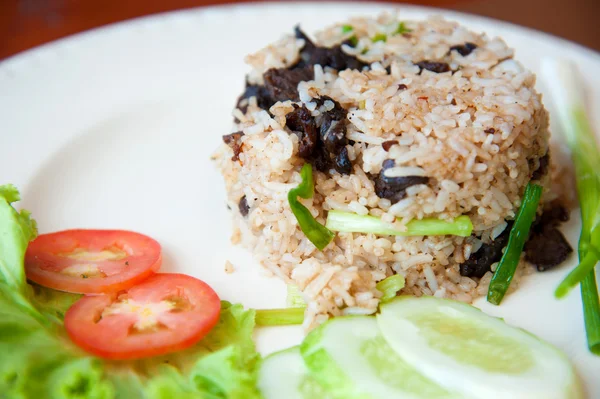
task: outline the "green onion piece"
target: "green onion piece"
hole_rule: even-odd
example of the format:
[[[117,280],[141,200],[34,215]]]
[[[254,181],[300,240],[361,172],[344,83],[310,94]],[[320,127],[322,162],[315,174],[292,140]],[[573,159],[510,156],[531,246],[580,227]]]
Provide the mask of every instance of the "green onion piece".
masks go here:
[[[287,284],[287,295],[286,302],[289,307],[305,307],[306,303],[304,300],[301,292],[297,286],[292,284]]]
[[[294,325],[302,324],[304,320],[305,307],[292,307],[294,308],[272,309],[261,309],[255,311],[255,322],[257,326],[271,326]]]
[[[387,40],[387,36],[384,34],[378,33],[380,34],[376,34],[372,39],[372,42],[379,42],[377,41],[386,42]]]
[[[412,32],[412,30],[406,27],[404,22],[400,22],[394,34],[401,34],[408,33]]]
[[[341,29],[342,29],[342,33],[349,33],[353,31],[353,26],[349,25],[343,25]]]
[[[351,36],[348,40],[349,40],[351,45],[353,46],[351,47],[356,47],[358,44],[358,39],[355,35]]]
[[[600,356],[600,303],[595,270],[600,247],[600,152],[586,110],[585,87],[578,70],[573,63],[564,60],[544,59],[542,63],[542,75],[545,79],[563,133],[569,147],[575,168],[577,189],[580,205],[582,228],[578,246],[579,264],[565,279],[556,290],[555,295],[561,297],[566,294],[566,290],[580,282],[584,317],[588,346],[592,353]]]
[[[597,288],[595,273],[593,272],[587,274],[587,275],[581,283],[581,292],[583,307],[585,325],[589,350],[593,353],[600,356],[600,303],[598,295],[598,286]]]
[[[395,274],[384,279],[376,284],[376,289],[382,292],[381,303],[386,302],[394,298],[397,294],[405,285],[405,278],[399,274]]]
[[[291,190],[288,194],[288,200],[291,209],[296,218],[301,229],[307,237],[319,250],[323,250],[334,238],[334,234],[315,219],[307,208],[298,201],[297,197],[308,199],[313,197],[314,193],[314,188],[312,170],[311,164],[305,164],[301,171],[302,181],[299,186]]]
[[[491,280],[487,296],[487,301],[493,304],[499,305],[507,291],[512,280],[532,224],[535,219],[543,188],[536,184],[529,183],[526,188],[522,203],[517,215],[509,236],[508,244],[495,272]]]
[[[353,213],[338,211],[329,211],[327,218],[326,227],[333,231],[344,232],[369,233],[381,235],[416,236],[451,235],[466,237],[470,236],[473,229],[473,226],[469,217],[464,215],[458,217],[452,222],[436,219],[411,220],[406,226],[406,230],[402,231],[392,224],[384,222],[380,218],[368,215],[360,215]]]
[[[364,110],[366,107],[366,102],[365,100],[361,100],[360,102],[359,100],[359,108],[360,110]]]

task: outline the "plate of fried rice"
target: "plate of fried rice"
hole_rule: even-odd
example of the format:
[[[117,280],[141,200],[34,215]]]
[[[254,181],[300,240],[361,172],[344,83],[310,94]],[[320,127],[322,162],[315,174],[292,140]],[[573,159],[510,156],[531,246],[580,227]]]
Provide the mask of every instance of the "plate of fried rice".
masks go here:
[[[34,210],[40,226],[49,232],[75,226],[123,228],[143,231],[163,242],[165,268],[201,277],[226,299],[259,308],[283,308],[291,286],[307,305],[303,326],[259,330],[255,339],[264,354],[299,343],[304,334],[334,316],[375,314],[382,294],[375,286],[389,276],[403,276],[402,295],[448,298],[471,304],[554,343],[571,357],[592,397],[600,397],[600,359],[587,351],[579,290],[558,301],[553,290],[577,263],[577,240],[581,229],[573,167],[548,95],[550,83],[539,78],[542,59],[560,56],[576,64],[589,91],[589,110],[600,110],[600,56],[591,50],[552,36],[494,20],[435,9],[368,3],[287,3],[217,7],[163,14],[98,29],[20,54],[0,63],[0,123],[4,141],[0,149],[0,179],[22,186],[25,208]],[[502,257],[527,186],[532,183],[543,187],[538,210],[504,301],[498,307],[486,301],[489,285]],[[306,169],[311,169],[311,196],[289,194],[307,181]],[[600,131],[600,115],[591,111],[592,124]]]

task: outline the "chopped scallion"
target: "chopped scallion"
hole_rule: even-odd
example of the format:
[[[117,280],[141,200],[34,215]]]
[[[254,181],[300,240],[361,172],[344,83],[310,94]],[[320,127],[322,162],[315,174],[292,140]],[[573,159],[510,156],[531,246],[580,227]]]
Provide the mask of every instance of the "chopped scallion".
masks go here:
[[[400,22],[394,34],[401,34],[408,33],[412,32],[412,30],[406,27],[404,22]]]
[[[376,289],[384,294],[381,298],[382,303],[386,302],[394,298],[397,294],[405,285],[405,278],[399,274],[395,274],[384,279],[376,284]]]
[[[306,163],[301,170],[302,181],[299,186],[291,190],[288,194],[288,200],[291,209],[296,218],[301,229],[307,237],[319,250],[323,250],[334,238],[334,234],[315,219],[307,208],[298,201],[297,196],[306,199],[312,198],[314,194],[314,187],[312,171],[312,166]]]
[[[540,201],[543,188],[536,184],[529,183],[526,188],[522,203],[516,217],[512,228],[510,232],[508,244],[489,285],[487,299],[491,304],[499,305],[507,291],[512,280],[521,256],[525,242],[528,237],[531,226],[536,216],[537,209]]]
[[[387,40],[387,36],[384,34],[378,33],[380,34],[376,34],[372,39],[372,41],[373,43],[381,41],[382,42],[386,42]]]
[[[578,248],[579,264],[560,284],[554,294],[558,297],[564,297],[570,289],[580,282],[584,319],[589,350],[596,355],[600,355],[600,302],[595,267],[600,257],[600,152],[586,110],[585,91],[581,76],[575,65],[567,61],[552,59],[543,59],[542,70],[557,115],[575,167],[577,191],[579,197],[582,227]]]
[[[272,309],[261,309],[255,310],[255,322],[257,326],[271,326],[294,325],[302,324],[304,320],[305,307],[292,307],[292,308]]]
[[[349,25],[343,25],[341,29],[342,29],[342,33],[349,33],[353,31],[353,26]]]
[[[384,222],[378,217],[367,215],[360,215],[352,213],[339,211],[329,211],[327,218],[326,227],[331,230],[341,232],[371,233],[381,235],[416,236],[451,235],[466,237],[470,236],[473,228],[470,218],[464,215],[458,217],[452,222],[436,219],[411,220],[403,231],[392,224]]]

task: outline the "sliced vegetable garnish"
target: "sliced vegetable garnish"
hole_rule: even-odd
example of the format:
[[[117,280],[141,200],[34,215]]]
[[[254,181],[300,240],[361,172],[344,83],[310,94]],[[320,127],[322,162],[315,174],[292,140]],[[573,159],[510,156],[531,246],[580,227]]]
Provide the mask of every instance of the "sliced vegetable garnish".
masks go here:
[[[308,374],[308,369],[305,365],[298,346],[269,355],[263,360],[259,374],[258,382],[258,386],[265,399],[329,399],[333,399],[317,381]]]
[[[301,229],[307,237],[319,250],[323,250],[334,238],[334,234],[324,226],[317,222],[308,209],[298,201],[297,197],[308,199],[312,198],[314,194],[314,187],[312,171],[312,166],[306,163],[301,170],[301,175],[302,181],[299,186],[291,190],[288,194],[288,200],[291,209],[296,218]]]
[[[572,399],[584,397],[575,371],[566,356],[550,345],[523,330],[509,326],[503,320],[487,315],[475,307],[455,301],[424,296],[420,298],[410,297],[400,297],[381,305],[377,320],[382,335],[395,352],[419,372],[441,386],[457,392],[461,397],[476,398],[507,398]]]
[[[343,25],[341,29],[342,29],[342,33],[347,33],[352,32],[354,28],[353,27],[352,25]]]
[[[257,326],[270,326],[293,325],[303,324],[304,319],[305,307],[290,307],[292,308],[272,309],[262,309],[256,310],[256,317],[255,321]]]
[[[73,341],[87,351],[101,357],[112,359],[134,359],[160,355],[184,349],[194,345],[214,327],[219,319],[220,301],[216,293],[205,282],[183,274],[155,274],[142,283],[131,288],[124,293],[107,295],[87,296],[75,303],[65,314],[65,328]]]
[[[398,398],[457,399],[458,397],[415,370],[414,366],[396,354],[382,335],[375,318],[370,316],[334,317],[311,332],[300,346],[300,350],[311,376],[335,398],[368,399],[385,399]],[[403,333],[398,333],[395,339],[402,340]]]
[[[382,292],[384,294],[381,298],[382,303],[386,302],[396,297],[397,293],[405,286],[405,277],[399,274],[395,274],[384,279],[376,284],[376,289]]]
[[[127,231],[111,230],[68,230],[55,233],[41,235],[30,244],[27,250],[25,260],[27,278],[43,286],[63,291],[77,293],[108,293],[127,289],[151,276],[161,267],[161,247],[154,239],[141,234]]]
[[[413,30],[406,27],[404,22],[400,22],[394,34],[401,34],[413,32],[411,31]]]
[[[466,237],[470,236],[473,229],[472,223],[469,217],[465,215],[459,216],[452,222],[436,219],[431,219],[413,220],[408,223],[405,230],[401,230],[392,224],[384,222],[378,217],[367,215],[360,215],[352,213],[339,211],[329,211],[326,223],[326,227],[333,231],[344,232],[371,233],[381,235],[416,236],[451,235]]]
[[[29,211],[23,210],[19,213],[13,208],[12,203],[16,202],[20,200],[20,195],[17,189],[12,185],[1,185],[0,191],[0,281],[15,289],[19,289],[23,287],[25,283],[25,272],[22,266],[25,253],[30,240],[34,239],[37,235],[37,229],[35,221],[31,219]]]
[[[504,253],[492,278],[488,290],[487,299],[491,304],[499,305],[507,291],[512,280],[521,256],[525,242],[527,238],[532,224],[535,219],[543,188],[537,184],[529,183],[526,188],[522,202],[510,233],[508,243]]]
[[[301,292],[297,286],[292,284],[288,284],[287,287],[287,299],[286,297],[287,306],[292,307],[306,307],[306,302],[305,302]]]
[[[574,64],[563,60],[543,59],[542,69],[552,100],[575,166],[577,190],[581,211],[582,229],[579,241],[578,250],[580,264],[571,272],[559,286],[554,294],[558,297],[564,297],[572,287],[581,281],[581,292],[588,345],[591,352],[600,355],[600,304],[595,267],[600,257],[600,152],[586,110],[585,90],[580,74]]]

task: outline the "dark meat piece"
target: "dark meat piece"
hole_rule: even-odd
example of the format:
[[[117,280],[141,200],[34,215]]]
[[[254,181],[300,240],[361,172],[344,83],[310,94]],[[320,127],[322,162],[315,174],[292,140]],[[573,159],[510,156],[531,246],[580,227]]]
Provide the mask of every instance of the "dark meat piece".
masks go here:
[[[419,176],[386,177],[384,171],[395,166],[395,161],[391,159],[388,159],[383,162],[381,171],[375,180],[375,191],[378,197],[389,199],[393,204],[399,201],[405,197],[407,188],[414,185],[421,184],[427,184],[429,181],[429,177]]]
[[[563,262],[574,251],[570,245],[558,228],[562,222],[568,221],[569,217],[568,211],[563,207],[559,205],[552,205],[550,209],[545,210],[543,214],[537,218],[532,227],[529,239],[525,245],[526,260],[536,266],[539,271],[544,271],[552,268]]]
[[[286,125],[300,138],[299,151],[299,155],[304,158],[309,158],[313,153],[318,141],[318,134],[317,127],[310,111],[304,106],[300,107],[294,103],[294,110],[286,115]]]
[[[238,206],[238,208],[242,216],[247,216],[249,212],[249,205],[248,205],[246,196],[244,195],[240,200]]]
[[[399,144],[397,140],[389,140],[382,143],[382,147],[384,151],[388,152],[393,145]]]
[[[460,55],[465,56],[469,55],[473,50],[477,48],[476,44],[469,42],[467,42],[463,45],[457,45],[450,47],[448,54],[450,54],[450,52],[454,50],[458,52]]]
[[[256,97],[258,107],[267,110],[277,101],[274,101],[269,92],[264,86],[252,85],[246,82],[246,87],[244,92],[238,99],[236,106],[238,108],[244,113],[247,111],[247,105],[243,106],[240,104],[244,99],[248,99],[253,96]]]
[[[231,159],[233,161],[239,161],[239,155],[241,151],[242,147],[241,142],[241,138],[244,134],[242,131],[222,136],[223,142],[233,149],[233,155]]]
[[[409,87],[405,84],[399,84],[398,87],[399,90],[405,90]]]
[[[333,159],[333,166],[335,170],[342,174],[350,174],[352,167],[348,154],[346,146],[349,143],[346,137],[347,127],[347,111],[336,101],[328,97],[322,97],[316,100],[319,107],[327,101],[332,101],[334,104],[334,108],[328,111],[323,113],[317,118],[316,122],[319,127],[319,133],[320,139],[326,150]]]
[[[302,30],[297,25],[295,32],[296,37],[304,40],[305,44],[300,53],[300,61],[290,69],[300,69],[318,64],[324,67],[328,66],[339,71],[347,69],[356,69],[360,70],[367,65],[351,55],[344,53],[340,45],[335,46],[330,48],[320,47],[314,44]]]
[[[484,132],[490,134],[494,134],[496,132],[495,128],[491,127],[493,128],[489,128],[485,130],[484,131]]]
[[[424,60],[416,63],[414,64],[420,67],[421,71],[424,69],[437,73],[441,73],[450,71],[450,67],[447,63],[441,62],[436,62]]]
[[[504,231],[489,244],[483,244],[479,250],[471,255],[468,260],[460,265],[460,275],[468,277],[475,277],[480,278],[484,276],[486,272],[490,271],[493,263],[499,262],[502,256],[502,251],[507,244],[513,222],[510,221]]]
[[[309,81],[314,79],[314,73],[312,65],[307,67],[295,69],[269,69],[264,74],[265,87],[273,101],[287,101],[285,100],[299,101],[298,84],[302,81]]]
[[[345,120],[347,116],[347,110],[342,107],[340,103],[327,96],[322,96],[313,100],[317,105],[319,107],[323,106],[326,101],[330,101],[334,104],[334,108],[326,112],[328,118],[338,121]]]
[[[340,149],[338,154],[334,158],[334,169],[340,173],[348,175],[352,172],[352,165],[348,155],[348,151],[346,145]]]
[[[539,180],[546,175],[548,171],[549,161],[549,155],[547,152],[544,156],[539,159],[539,164],[538,168],[534,171],[532,175],[531,180],[535,180],[533,181]]]

